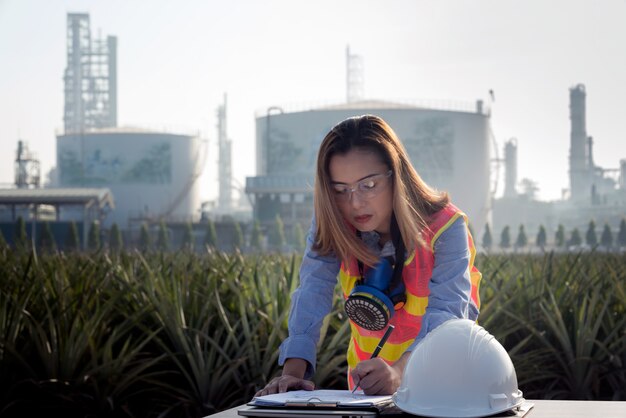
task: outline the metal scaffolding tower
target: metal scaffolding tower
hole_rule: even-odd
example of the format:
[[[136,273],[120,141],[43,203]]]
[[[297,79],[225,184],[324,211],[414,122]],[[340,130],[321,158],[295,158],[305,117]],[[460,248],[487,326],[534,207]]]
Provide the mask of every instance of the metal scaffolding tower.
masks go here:
[[[364,71],[363,58],[358,55],[351,54],[349,45],[346,49],[347,81],[347,102],[351,103],[362,100],[364,97],[364,77],[363,73]]]
[[[28,145],[22,140],[18,140],[18,145],[15,163],[15,184],[17,188],[31,188],[29,187],[38,188],[40,185],[40,163],[33,153],[28,149]]]
[[[65,88],[64,133],[80,132],[95,128],[115,127],[117,123],[117,38],[109,35],[105,40],[98,38],[92,40],[90,29],[89,15],[82,13],[67,13],[67,65],[64,76]]]
[[[219,149],[218,176],[219,186],[218,211],[222,213],[229,213],[232,209],[232,174],[231,151],[231,141],[227,135],[227,95],[224,93],[224,101],[223,105],[219,106],[217,112],[218,122],[217,126],[218,132],[218,145]]]

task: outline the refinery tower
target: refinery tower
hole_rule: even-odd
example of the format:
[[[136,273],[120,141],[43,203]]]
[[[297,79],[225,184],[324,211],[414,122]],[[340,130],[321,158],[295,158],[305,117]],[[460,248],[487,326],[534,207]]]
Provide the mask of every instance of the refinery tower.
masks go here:
[[[64,120],[64,127],[65,133],[78,132],[96,128],[110,128],[117,126],[117,37],[108,35],[106,39],[92,39],[90,28],[89,15],[84,13],[69,13],[67,17],[67,65],[64,75],[65,93]]]
[[[176,133],[129,127],[117,127],[117,37],[109,36],[104,39],[94,39],[91,34],[89,15],[84,13],[68,13],[66,42],[67,52],[67,65],[64,73],[65,91],[64,122],[64,133],[57,136],[57,165],[59,186],[69,188],[108,188],[115,198],[115,210],[107,216],[107,222],[115,222],[124,228],[130,228],[145,221],[163,220],[174,221],[188,221],[194,219],[200,202],[198,179],[202,172],[206,156],[206,146],[196,132]]]

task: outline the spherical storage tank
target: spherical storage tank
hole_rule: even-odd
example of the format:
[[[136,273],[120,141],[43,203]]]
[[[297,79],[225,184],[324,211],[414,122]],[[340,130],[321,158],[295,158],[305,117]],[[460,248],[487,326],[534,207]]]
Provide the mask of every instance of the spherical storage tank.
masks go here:
[[[122,227],[127,226],[130,220],[145,217],[157,218],[163,216],[176,219],[190,220],[200,206],[199,185],[196,180],[201,170],[199,139],[194,136],[116,128],[112,129],[66,134],[57,136],[57,163],[59,186],[64,187],[108,187],[112,191],[115,202],[115,210],[106,217],[106,224],[117,223]]]
[[[273,112],[257,117],[257,165],[258,175],[276,177],[283,176],[293,178],[300,176],[312,179],[315,172],[317,152],[324,136],[334,125],[348,117],[365,114],[372,114],[382,117],[394,130],[404,145],[417,171],[430,186],[449,192],[454,203],[468,215],[472,229],[479,232],[488,220],[490,206],[489,133],[489,115],[483,110],[480,101],[475,107],[465,106],[461,111],[448,108],[438,109],[375,101],[365,101],[296,112],[276,112],[277,107],[272,108]]]

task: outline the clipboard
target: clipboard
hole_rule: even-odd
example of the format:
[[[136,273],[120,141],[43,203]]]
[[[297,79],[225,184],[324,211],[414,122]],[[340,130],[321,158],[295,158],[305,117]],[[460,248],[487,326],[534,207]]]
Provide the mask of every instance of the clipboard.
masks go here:
[[[263,397],[255,398],[237,411],[238,415],[250,417],[275,418],[283,418],[289,416],[301,416],[305,418],[337,418],[341,417],[358,418],[370,418],[376,416],[404,416],[405,414],[393,403],[392,396],[370,397],[361,393],[356,393],[353,399],[345,398],[347,391],[295,391],[281,394],[269,395]],[[534,406],[534,402],[525,401],[517,407],[488,418],[524,418]]]
[[[366,395],[361,391],[354,393],[347,390],[317,390],[311,391],[299,390],[289,392],[273,394],[259,397],[254,397],[246,406],[265,408],[263,407],[291,409],[297,408],[312,409],[369,409],[378,411],[394,403],[391,395],[379,396],[370,396]]]
[[[311,408],[297,408],[295,407],[285,408],[245,406],[237,410],[238,415],[246,417],[277,418],[295,417],[310,418],[342,418],[346,417],[353,418],[372,418],[381,416],[377,409],[362,409],[338,408],[315,407]]]

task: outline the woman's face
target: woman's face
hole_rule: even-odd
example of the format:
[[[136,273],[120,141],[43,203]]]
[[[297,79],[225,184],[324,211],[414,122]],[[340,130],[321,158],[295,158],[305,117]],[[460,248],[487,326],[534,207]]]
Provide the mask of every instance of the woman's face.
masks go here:
[[[343,216],[359,231],[377,231],[383,239],[388,239],[389,235],[393,205],[392,207],[393,190],[390,169],[375,152],[365,149],[354,148],[344,155],[332,155],[329,166],[332,193]]]

